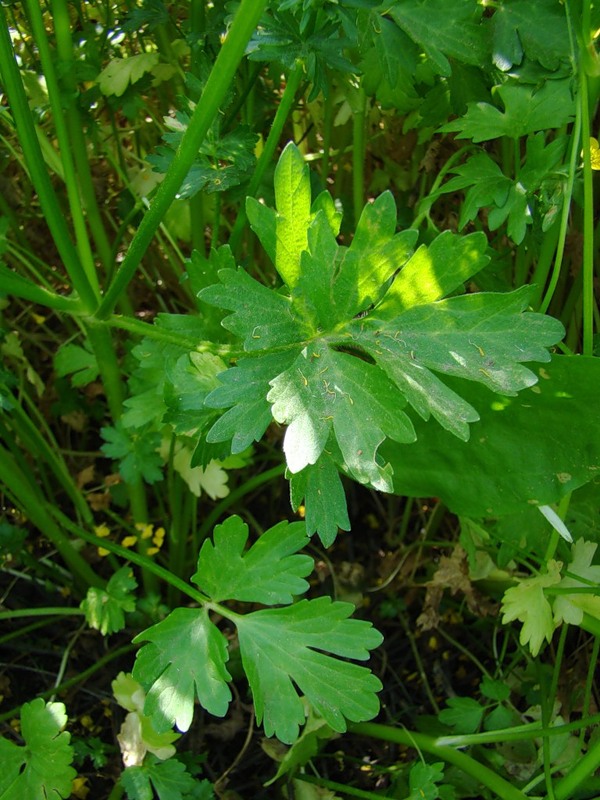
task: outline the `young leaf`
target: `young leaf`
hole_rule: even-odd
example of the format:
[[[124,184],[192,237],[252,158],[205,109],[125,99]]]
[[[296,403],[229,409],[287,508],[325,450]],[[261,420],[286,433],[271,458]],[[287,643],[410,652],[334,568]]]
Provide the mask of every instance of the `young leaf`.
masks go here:
[[[99,373],[98,363],[94,354],[87,349],[73,344],[67,344],[60,348],[55,357],[54,364],[57,375],[62,376],[71,375],[71,382],[73,386],[78,387],[85,386],[95,380]]]
[[[107,96],[112,95],[119,97],[124,94],[129,84],[135,83],[145,74],[153,69],[159,63],[159,55],[155,53],[145,53],[124,58],[113,58],[97,77],[97,81],[103,95]]]
[[[135,599],[132,595],[133,590],[137,587],[137,583],[129,567],[122,567],[110,578],[105,589],[94,587],[89,588],[85,599],[81,602],[80,607],[84,610],[87,623],[93,628],[100,631],[104,635],[115,633],[123,629],[125,625],[125,612],[135,611]]]
[[[100,431],[106,443],[100,448],[107,457],[120,460],[119,471],[125,483],[131,483],[140,478],[144,479],[147,483],[154,483],[162,478],[162,459],[157,451],[160,445],[160,436],[158,432],[141,429],[137,431],[129,431],[124,428],[122,421],[118,421],[114,427],[103,427]]]
[[[304,594],[310,586],[304,578],[313,570],[313,560],[308,556],[299,555],[298,551],[307,545],[309,540],[303,523],[282,522],[269,529],[244,553],[249,534],[248,527],[238,516],[231,516],[221,525],[215,526],[213,542],[208,540],[203,544],[198,561],[198,569],[191,579],[215,601],[230,599],[274,605],[292,603],[294,595]]]
[[[214,796],[212,785],[209,781],[202,781],[198,791],[198,783],[186,769],[184,764],[174,759],[166,761],[161,761],[153,757],[148,757],[143,765],[126,768],[121,775],[120,782],[125,791],[129,800],[152,800],[156,797],[160,800],[186,800],[192,796],[197,800],[213,800]]]
[[[446,132],[457,132],[457,139],[468,138],[476,142],[486,141],[504,136],[515,139],[533,132],[548,129],[560,128],[571,120],[575,112],[574,100],[571,91],[571,78],[560,80],[547,80],[541,88],[521,84],[504,84],[497,87],[496,91],[504,107],[504,112],[489,103],[469,103],[468,112],[462,117],[443,125],[440,130]]]
[[[368,659],[368,651],[381,643],[382,637],[368,622],[348,619],[354,608],[351,604],[331,601],[327,596],[310,601],[303,600],[291,606],[254,612],[236,619],[243,665],[251,687],[258,721],[263,721],[266,736],[274,736],[289,744],[297,738],[300,725],[305,721],[305,711],[299,693],[304,694],[313,707],[335,731],[346,731],[346,719],[353,721],[370,719],[378,712],[379,704],[376,694],[381,688],[380,682],[367,668],[337,659],[332,656],[364,660]]]
[[[444,779],[444,766],[443,762],[437,762],[430,764],[418,761],[410,770],[409,783],[411,793],[408,800],[436,800],[440,795],[440,787],[436,786]]]
[[[542,589],[559,583],[561,579],[560,570],[561,564],[553,560],[548,563],[548,573],[522,580],[515,586],[506,591],[502,601],[503,625],[516,619],[523,623],[520,636],[520,643],[524,645],[528,644],[531,652],[534,657],[538,655],[544,641],[550,642],[555,626],[552,615],[552,608]]]
[[[562,579],[559,585],[560,589],[573,588],[577,590],[572,594],[559,594],[554,599],[553,610],[555,623],[566,622],[571,624],[580,625],[582,621],[584,612],[600,620],[600,598],[595,592],[600,584],[600,566],[591,564],[597,548],[597,543],[580,539],[572,545],[572,559],[567,568],[569,574]],[[589,593],[581,592],[587,585]]]
[[[44,703],[43,699],[39,698],[21,706],[21,732],[26,746],[20,746],[0,737],[0,761],[2,765],[0,772],[0,796],[4,800],[23,800],[27,798],[67,798],[71,796],[72,784],[77,772],[70,766],[73,756],[69,733],[63,730],[67,721],[64,704],[60,703]]]
[[[216,716],[225,716],[232,695],[227,683],[231,678],[225,666],[228,659],[227,644],[225,638],[210,620],[205,609],[176,608],[162,621],[139,634],[133,642],[147,642],[138,653],[132,675],[148,692],[143,712],[151,718],[156,731],[162,732],[175,725],[182,733],[189,729],[193,716],[193,705],[196,697],[207,711]]]
[[[447,703],[447,707],[440,712],[438,717],[441,722],[451,727],[455,733],[474,733],[479,729],[485,710],[476,700],[470,697],[450,697]]]

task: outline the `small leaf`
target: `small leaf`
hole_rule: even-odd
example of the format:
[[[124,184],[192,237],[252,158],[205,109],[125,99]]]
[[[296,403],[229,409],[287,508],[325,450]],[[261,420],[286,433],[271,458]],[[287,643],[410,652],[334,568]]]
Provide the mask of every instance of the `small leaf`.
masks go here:
[[[155,728],[160,734],[174,725],[183,733],[189,729],[193,716],[194,701],[196,696],[203,707],[216,716],[225,716],[232,695],[227,683],[231,678],[225,666],[228,659],[227,644],[225,638],[210,620],[205,609],[176,608],[162,621],[139,634],[133,642],[147,642],[138,653],[133,671],[133,678],[140,682],[148,693],[143,712],[150,717]]]
[[[216,602],[228,599],[272,605],[292,603],[294,595],[304,594],[308,589],[308,583],[304,578],[313,570],[313,559],[296,553],[309,542],[304,523],[281,522],[269,529],[244,553],[244,549],[248,539],[248,527],[238,516],[231,516],[221,525],[215,526],[213,541],[208,540],[203,544],[198,561],[198,569],[191,579]]]
[[[513,139],[541,130],[559,128],[571,120],[575,112],[575,107],[571,89],[571,78],[559,80],[548,80],[539,88],[522,84],[504,84],[497,87],[496,91],[504,107],[504,112],[487,102],[469,103],[467,112],[463,117],[443,125],[440,130],[446,132],[457,132],[457,139],[469,138],[476,142],[486,141],[504,136]]]
[[[427,764],[423,762],[418,762],[410,769],[409,780],[409,784],[411,793],[408,800],[435,800],[440,796],[438,784],[444,779],[444,766],[443,762],[436,762],[431,764]]]
[[[150,756],[142,766],[134,766],[126,768],[121,775],[120,781],[127,794],[128,800],[153,800],[155,796],[160,800],[186,800],[193,795],[196,800],[213,800],[214,796],[211,783],[202,780],[200,793],[198,790],[198,783],[186,769],[184,764],[173,758],[164,762]]]
[[[114,95],[118,97],[124,94],[129,84],[134,84],[146,73],[151,71],[159,62],[159,55],[155,53],[143,53],[138,55],[130,56],[126,58],[113,58],[97,77],[100,90],[104,96]]]
[[[162,479],[162,459],[157,451],[160,445],[160,434],[156,431],[143,430],[133,431],[126,430],[121,420],[113,427],[103,427],[100,431],[106,443],[100,448],[107,457],[120,460],[119,471],[125,483],[132,483],[141,478],[150,484]]]
[[[522,645],[528,645],[533,656],[537,656],[541,649],[544,640],[550,642],[555,626],[552,615],[552,608],[544,593],[544,588],[557,584],[561,579],[560,570],[561,564],[553,560],[547,564],[548,573],[519,581],[516,586],[512,587],[505,592],[502,602],[503,624],[517,620],[523,623],[519,640]]]
[[[474,733],[479,729],[486,709],[471,697],[452,697],[448,699],[447,708],[442,710],[438,716],[441,722],[453,728],[455,733]]]
[[[60,348],[55,357],[54,364],[57,375],[62,376],[71,375],[71,382],[73,386],[78,387],[86,386],[97,378],[99,373],[98,363],[94,354],[87,349],[73,344],[67,344]]]
[[[0,772],[0,797],[4,800],[23,800],[27,798],[70,798],[72,789],[72,783],[77,774],[70,765],[73,758],[73,752],[70,743],[70,734],[63,730],[67,721],[65,706],[61,703],[44,703],[43,699],[39,698],[21,706],[21,732],[26,745],[22,747],[0,737],[0,761],[2,765]]]
[[[135,599],[132,595],[133,590],[137,587],[137,583],[129,567],[122,567],[110,578],[105,589],[94,587],[89,588],[85,599],[81,602],[80,607],[84,610],[88,624],[93,628],[100,631],[104,635],[115,633],[125,628],[125,612],[131,612],[135,610]]]
[[[379,680],[365,667],[339,660],[333,656],[364,660],[368,659],[368,651],[381,644],[382,636],[367,622],[348,618],[354,609],[351,604],[331,601],[327,596],[310,601],[303,600],[291,606],[258,611],[236,619],[243,665],[251,687],[258,721],[263,721],[266,736],[276,735],[283,742],[290,743],[296,740],[300,725],[304,723],[305,713],[298,691],[306,697],[313,707],[335,731],[346,731],[346,720],[357,721],[371,719],[378,711],[379,703],[376,693],[382,688]]]

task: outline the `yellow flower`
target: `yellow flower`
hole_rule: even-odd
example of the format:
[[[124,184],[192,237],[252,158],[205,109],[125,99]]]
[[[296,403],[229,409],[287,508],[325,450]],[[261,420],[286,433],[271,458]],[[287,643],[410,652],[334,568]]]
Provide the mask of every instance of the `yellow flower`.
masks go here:
[[[103,523],[103,524],[94,527],[94,531],[96,535],[100,538],[105,538],[110,535],[110,531],[107,525]]]
[[[591,136],[590,141],[590,146],[591,166],[593,170],[600,170],[600,148],[599,143],[597,139]]]
[[[165,535],[165,529],[162,527],[158,527],[154,533],[152,540],[155,546],[158,548],[162,547],[164,541]]]
[[[131,535],[123,538],[122,543],[121,541],[122,546],[128,548],[128,547],[132,547],[136,544],[138,537],[133,535]]]
[[[140,533],[141,537],[143,540],[151,538],[153,534],[153,525],[145,523],[136,523],[135,527]]]
[[[100,557],[104,557],[108,555],[110,551],[105,548],[101,547],[98,547],[97,550],[98,554]]]

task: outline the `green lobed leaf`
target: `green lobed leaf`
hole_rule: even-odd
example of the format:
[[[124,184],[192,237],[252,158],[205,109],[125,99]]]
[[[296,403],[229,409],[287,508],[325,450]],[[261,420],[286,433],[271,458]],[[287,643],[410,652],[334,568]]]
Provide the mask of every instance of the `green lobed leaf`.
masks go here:
[[[456,696],[448,699],[446,708],[441,711],[438,716],[439,720],[453,729],[454,732],[460,734],[474,733],[479,729],[486,709],[473,698],[469,697],[460,697]]]
[[[414,436],[412,425],[401,409],[402,399],[381,370],[350,355],[332,350],[323,344],[316,344],[303,351],[290,368],[271,382],[272,388],[266,398],[272,405],[272,414],[277,421],[287,424],[283,447],[290,472],[297,472],[310,464],[315,464],[323,451],[331,430],[334,432],[348,470],[361,481],[368,480],[381,487],[391,486],[387,472],[374,461],[379,444],[388,436],[398,441],[413,442]]]
[[[4,800],[23,800],[27,798],[66,798],[71,797],[72,783],[78,773],[70,766],[73,759],[73,752],[70,743],[70,734],[63,730],[67,721],[64,703],[45,703],[40,697],[22,705],[21,712],[21,732],[25,745],[19,746],[4,738],[0,738],[0,760],[2,767],[0,774],[0,797]]]
[[[249,535],[248,526],[237,516],[231,516],[223,524],[215,526],[213,541],[205,540],[199,555],[197,572],[192,576],[192,580],[215,601],[232,600],[263,603],[268,605],[292,603],[294,595],[304,594],[310,586],[304,578],[313,570],[313,559],[309,556],[298,555],[298,551],[308,544],[309,540],[304,523],[283,521],[267,530],[248,550],[244,551]]]
[[[132,675],[148,692],[143,712],[150,718],[157,732],[163,732],[174,725],[183,733],[189,729],[193,716],[193,709],[196,696],[204,708],[215,716],[224,716],[232,696],[227,682],[232,679],[225,666],[228,659],[227,642],[218,629],[210,620],[206,609],[177,608],[162,621],[142,632],[133,641],[147,643],[138,652]]]
[[[214,796],[212,785],[208,780],[200,782],[201,790],[197,792],[198,783],[186,769],[185,765],[175,759],[161,761],[153,757],[148,757],[143,765],[126,768],[121,775],[120,782],[126,793],[129,800],[152,800],[156,797],[160,800],[186,800],[192,796],[198,800],[213,800]]]
[[[540,130],[559,128],[571,121],[575,112],[570,79],[548,80],[539,88],[522,84],[504,84],[497,87],[496,92],[505,110],[484,102],[470,103],[465,115],[442,126],[440,130],[444,132],[457,132],[457,139],[468,138],[476,142],[485,141],[506,136],[514,139]]]
[[[193,435],[204,428],[207,421],[213,417],[214,413],[206,407],[204,402],[209,393],[219,385],[217,377],[226,367],[222,359],[209,353],[190,352],[183,355],[176,361],[166,365],[166,371],[164,393],[165,413],[162,419],[164,423],[171,425],[175,434]]]
[[[380,707],[376,693],[382,688],[379,680],[365,667],[339,660],[333,656],[363,660],[368,659],[368,651],[381,644],[382,636],[367,622],[348,618],[354,609],[351,604],[331,601],[327,596],[310,601],[305,600],[283,608],[261,610],[236,619],[243,665],[252,690],[257,720],[263,722],[266,736],[274,736],[289,744],[297,739],[300,725],[305,721],[305,711],[299,693],[303,694],[331,728],[339,732],[346,731],[346,720],[359,721],[373,718]]]
[[[54,365],[57,375],[62,376],[71,375],[71,382],[73,386],[78,387],[85,386],[93,381],[98,377],[99,371],[98,364],[95,356],[89,349],[72,344],[68,344],[61,347],[57,353],[54,360]]]
[[[105,589],[94,587],[89,588],[85,599],[81,602],[80,606],[85,613],[87,623],[94,629],[98,630],[105,636],[122,630],[125,626],[125,612],[131,612],[135,610],[135,598],[132,593],[138,585],[129,567],[123,567],[112,575],[107,584]]]
[[[530,59],[538,61],[551,72],[557,70],[562,60],[567,60],[571,57],[570,40],[567,22],[567,15],[563,7],[552,0],[511,0],[511,2],[496,5],[492,19],[493,39],[493,61],[499,69],[506,71],[516,64],[520,64],[524,55]]]
[[[160,445],[160,434],[155,431],[141,428],[136,431],[127,430],[124,426],[122,421],[118,421],[114,426],[103,427],[100,432],[106,443],[100,448],[107,457],[120,461],[119,471],[125,483],[132,483],[141,478],[150,484],[162,479],[162,459],[157,451]]]
[[[439,300],[459,288],[488,263],[489,258],[485,253],[487,246],[487,238],[481,231],[465,236],[459,236],[449,231],[444,231],[428,246],[422,245],[404,266],[386,293],[384,298],[377,308],[377,318],[384,319],[397,316],[401,312],[414,306],[428,304]]]

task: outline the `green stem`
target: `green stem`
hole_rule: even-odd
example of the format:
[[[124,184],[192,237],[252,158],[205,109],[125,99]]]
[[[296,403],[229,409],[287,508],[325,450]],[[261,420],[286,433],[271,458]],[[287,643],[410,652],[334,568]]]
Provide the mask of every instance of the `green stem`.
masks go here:
[[[228,91],[247,44],[268,0],[242,0],[207,82],[200,100],[195,109],[176,156],[159,187],[153,202],[143,219],[133,239],[123,262],[107,291],[97,313],[99,319],[107,319],[131,280],[165,214],[175,197]]]
[[[71,571],[80,590],[85,591],[91,586],[102,586],[103,582],[73,546],[70,540],[65,536],[47,510],[44,501],[39,492],[22,473],[8,450],[0,446],[0,482],[6,486],[32,523],[52,542]]]
[[[64,112],[74,159],[83,206],[99,257],[106,271],[111,267],[111,248],[101,216],[97,200],[83,132],[83,128],[77,103],[79,92],[76,80],[75,65],[76,61],[73,45],[68,5],[67,0],[53,0],[52,8],[58,56],[62,69],[62,79],[68,95]],[[61,146],[61,155],[64,160],[64,151]],[[33,4],[35,0],[28,0]]]
[[[82,616],[86,614],[81,608],[67,607],[45,607],[43,608],[30,608],[9,610],[0,612],[0,619],[14,619],[24,617],[32,617],[58,615],[63,616],[73,616],[71,615]]]
[[[0,71],[5,89],[8,95],[15,123],[29,172],[48,225],[62,260],[75,290],[79,295],[87,311],[93,312],[97,305],[97,296],[81,264],[76,250],[71,240],[64,216],[47,172],[19,71],[14,55],[4,8],[0,4]]]
[[[359,95],[359,109],[354,113],[353,120],[353,174],[352,176],[354,223],[357,224],[362,212],[364,204],[364,174],[366,155],[366,114],[367,98],[365,90],[361,86],[358,91]]]
[[[593,313],[594,303],[594,229],[593,178],[591,166],[590,144],[590,122],[588,88],[588,79],[585,70],[580,66],[579,73],[579,81],[581,112],[581,119],[583,150],[583,297],[582,331],[583,335],[583,355],[593,356],[593,343],[594,321]],[[589,1],[583,6],[588,8],[589,13]]]
[[[462,752],[440,744],[435,738],[424,734],[375,723],[351,723],[348,727],[349,731],[361,735],[410,747],[427,752],[444,761],[457,767],[495,793],[500,800],[525,800],[525,795],[511,784],[489,768]]]
[[[555,787],[554,794],[556,800],[568,800],[575,796],[577,788],[591,775],[600,767],[600,740],[597,739],[590,744],[590,748],[586,754],[576,762],[575,766],[559,781]]]
[[[304,72],[302,63],[298,61],[290,73],[266,141],[262,152],[259,158],[247,191],[247,195],[253,197],[257,194],[266,169],[272,162],[277,146],[280,141],[285,124],[292,109]],[[233,252],[237,253],[246,222],[246,214],[245,209],[241,209],[238,215],[231,234],[229,242]]]
[[[100,290],[84,216],[70,138],[68,133],[66,120],[67,108],[72,104],[72,98],[63,99],[54,66],[56,59],[51,52],[40,4],[37,0],[27,0],[27,6],[34,36],[39,50],[41,64],[48,91],[48,95],[52,111],[55,130],[63,171],[63,178],[65,182],[70,212],[73,223],[80,262],[88,280],[98,300],[100,296]],[[58,19],[55,14],[54,20],[56,25]]]
[[[0,280],[3,292],[55,310],[74,314],[79,313],[83,310],[81,303],[77,298],[59,295],[41,286],[36,285],[3,265],[0,265]]]
[[[168,570],[157,564],[148,557],[117,544],[106,538],[101,538],[76,525],[69,520],[57,509],[53,507],[52,512],[61,522],[65,528],[78,537],[95,546],[108,550],[128,562],[132,562],[153,575],[178,589],[196,602],[202,604],[210,602],[208,597],[196,590],[183,580],[174,575]]]

